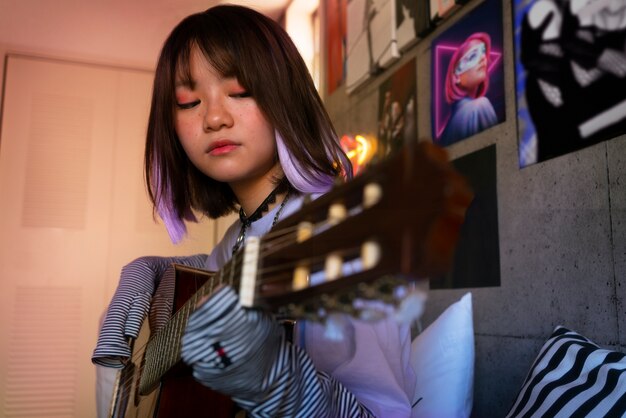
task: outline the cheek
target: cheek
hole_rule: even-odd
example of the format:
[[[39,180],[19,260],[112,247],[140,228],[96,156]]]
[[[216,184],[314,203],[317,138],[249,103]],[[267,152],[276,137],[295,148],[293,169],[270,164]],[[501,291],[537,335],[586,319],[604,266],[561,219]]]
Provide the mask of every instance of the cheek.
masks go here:
[[[471,88],[475,87],[482,82],[485,78],[485,71],[478,66],[471,70],[467,71],[465,80],[464,84],[468,87]]]
[[[268,137],[269,135],[275,143],[275,136],[274,138],[275,129],[274,128],[264,115],[258,108],[254,107],[248,112],[242,112],[245,118],[249,121],[256,131],[265,133]]]
[[[475,76],[477,80],[477,82],[482,82],[486,79],[487,75],[486,67],[484,65],[477,68]]]
[[[458,85],[462,88],[467,88],[470,78],[469,73],[470,75],[470,71],[467,71],[465,72],[459,76],[459,81]]]
[[[179,141],[185,152],[190,158],[193,154],[194,144],[199,144],[195,139],[197,136],[193,128],[193,126],[189,121],[185,121],[175,120],[174,122],[176,134],[177,134]]]
[[[196,128],[197,123],[192,118],[186,117],[174,117],[174,127],[177,134],[181,141],[196,136],[197,126]]]

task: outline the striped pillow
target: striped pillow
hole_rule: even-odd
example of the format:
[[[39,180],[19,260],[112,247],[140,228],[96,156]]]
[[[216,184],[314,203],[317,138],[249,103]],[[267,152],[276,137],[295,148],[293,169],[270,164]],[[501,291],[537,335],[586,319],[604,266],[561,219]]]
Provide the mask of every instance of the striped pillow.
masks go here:
[[[620,352],[604,349],[577,333],[558,325],[540,351],[507,417],[622,417],[626,412],[626,355]]]

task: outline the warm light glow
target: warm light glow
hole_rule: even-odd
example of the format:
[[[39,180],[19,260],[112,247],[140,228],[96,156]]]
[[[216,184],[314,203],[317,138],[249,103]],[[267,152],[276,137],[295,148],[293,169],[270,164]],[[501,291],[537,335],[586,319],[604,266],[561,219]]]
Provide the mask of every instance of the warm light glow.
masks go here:
[[[340,142],[342,148],[350,160],[353,166],[354,174],[358,174],[372,159],[376,152],[378,143],[378,138],[356,134],[355,136],[345,135],[341,137]]]
[[[309,70],[314,79],[317,79],[314,69],[316,36],[313,15],[318,8],[319,4],[319,0],[293,0],[286,10],[285,19],[285,29],[292,39]]]

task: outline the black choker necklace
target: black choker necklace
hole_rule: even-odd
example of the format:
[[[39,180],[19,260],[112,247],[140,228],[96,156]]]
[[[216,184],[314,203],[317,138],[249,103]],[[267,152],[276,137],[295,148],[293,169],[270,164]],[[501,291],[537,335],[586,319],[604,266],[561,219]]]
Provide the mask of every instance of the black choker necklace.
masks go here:
[[[262,216],[268,209],[269,204],[275,203],[276,199],[276,195],[280,185],[274,189],[272,191],[250,216],[246,216],[244,209],[240,206],[239,216],[241,223],[247,227],[253,222],[261,218]]]
[[[262,217],[264,213],[268,211],[269,205],[276,202],[276,195],[283,184],[279,184],[265,199],[259,206],[250,216],[246,216],[243,207],[240,207],[239,214],[240,221],[242,225],[235,244],[232,249],[232,254],[234,254],[241,246],[245,239],[246,233],[246,229],[254,222]],[[289,191],[283,200],[272,224],[272,228],[275,225],[282,210],[289,197]]]

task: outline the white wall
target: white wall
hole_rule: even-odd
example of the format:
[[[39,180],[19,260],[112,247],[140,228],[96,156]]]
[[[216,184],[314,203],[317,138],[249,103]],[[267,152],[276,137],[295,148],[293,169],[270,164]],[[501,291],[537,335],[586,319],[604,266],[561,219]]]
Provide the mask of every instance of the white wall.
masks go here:
[[[138,6],[133,1],[15,0],[0,0],[0,55],[4,64],[7,53],[53,58],[39,62],[60,68],[61,73],[44,87],[39,87],[42,81],[53,76],[51,71],[45,70],[33,76],[13,65],[5,84],[0,83],[3,100],[2,131],[0,135],[0,217],[5,220],[0,248],[2,295],[1,351],[8,360],[0,364],[0,416],[28,409],[31,416],[50,416],[46,402],[16,401],[15,381],[24,378],[24,363],[37,368],[41,374],[38,385],[40,394],[58,394],[47,400],[63,406],[70,416],[83,417],[95,415],[94,387],[94,370],[89,361],[95,342],[98,321],[113,293],[121,266],[138,255],[208,252],[214,240],[213,223],[204,226],[199,240],[191,240],[183,246],[174,247],[167,239],[162,228],[152,224],[148,209],[143,220],[137,219],[135,207],[147,204],[141,180],[142,146],[147,118],[151,85],[151,72],[162,42],[171,28],[185,15],[208,7],[206,3],[193,0],[178,3],[175,9],[163,1],[154,1],[154,7]],[[54,89],[69,97],[89,95],[96,101],[110,103],[109,96],[119,99],[105,111],[94,112],[98,120],[105,119],[85,141],[98,145],[98,151],[88,159],[89,196],[101,196],[104,200],[93,206],[96,214],[91,242],[79,239],[76,246],[68,245],[84,234],[71,229],[43,227],[26,227],[12,214],[19,213],[23,202],[24,180],[28,175],[27,164],[13,167],[23,153],[18,150],[33,143],[33,132],[40,131],[43,138],[51,135],[42,120],[34,119],[28,104],[43,90]],[[20,345],[14,331],[23,327],[20,320],[33,317],[32,325],[39,330],[38,342],[25,351],[36,354],[37,362],[23,354],[10,354]],[[59,106],[51,105],[48,110],[56,113],[56,124],[71,119],[75,115],[63,111],[64,100],[59,100]],[[54,329],[54,338],[62,338],[69,351],[60,352],[57,346],[52,346],[45,329]],[[55,155],[50,155],[39,164],[44,169],[54,161]],[[120,199],[111,199],[129,186],[134,189]],[[153,238],[146,240],[145,228],[157,230]],[[21,117],[15,98],[26,102]],[[94,186],[93,179],[105,179],[106,187]],[[34,301],[31,305],[20,303],[25,294]],[[0,76],[5,80],[6,65],[0,65]],[[17,75],[23,76],[25,85],[16,84]],[[141,224],[144,233],[127,226]],[[120,81],[129,77],[134,79],[123,86]],[[50,236],[56,236],[56,243],[50,243]],[[19,229],[15,234],[8,233],[9,229]],[[97,249],[88,243],[99,242]],[[71,62],[95,64],[87,66]],[[75,70],[85,76],[77,77]],[[101,73],[110,75],[103,79]]]
[[[118,0],[0,0],[0,43],[13,50],[83,61],[146,69],[152,69],[163,41],[171,29],[185,16],[205,9],[218,1],[182,0],[172,2],[157,0],[151,2]]]
[[[174,1],[168,0],[0,0],[0,44],[21,52],[30,52],[52,56],[106,64],[147,69],[153,68],[163,41],[175,25],[186,16],[206,9],[221,2],[237,3],[258,9],[275,19],[279,17],[290,0],[178,0]]]

